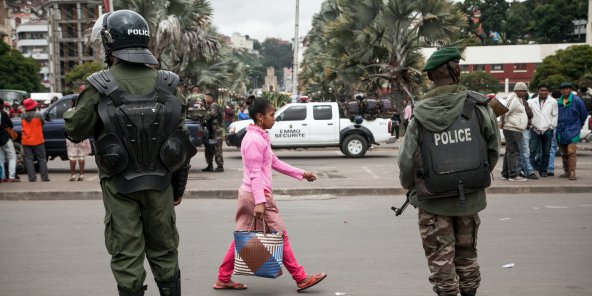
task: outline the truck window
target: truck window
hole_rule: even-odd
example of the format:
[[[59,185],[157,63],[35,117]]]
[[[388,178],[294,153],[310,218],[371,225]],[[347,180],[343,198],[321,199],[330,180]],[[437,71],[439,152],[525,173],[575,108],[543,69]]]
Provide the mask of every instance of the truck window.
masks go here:
[[[306,106],[294,106],[287,109],[280,115],[275,119],[278,121],[298,121],[305,120],[306,116]]]
[[[314,120],[331,120],[332,118],[332,107],[329,105],[320,105],[318,106],[314,106],[313,109],[313,116]]]
[[[64,99],[52,107],[47,113],[50,120],[58,119],[62,119],[65,112],[66,111],[71,108],[72,100],[68,99]]]

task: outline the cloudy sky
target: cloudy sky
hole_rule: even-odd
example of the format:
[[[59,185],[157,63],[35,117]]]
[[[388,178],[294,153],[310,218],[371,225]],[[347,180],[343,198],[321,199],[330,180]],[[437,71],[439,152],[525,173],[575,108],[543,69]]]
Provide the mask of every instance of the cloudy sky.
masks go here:
[[[211,0],[210,2],[214,10],[213,24],[217,27],[220,32],[228,36],[235,32],[255,38],[262,41],[267,37],[274,37],[286,40],[292,39],[294,35],[295,7],[296,0]],[[300,36],[305,35],[311,28],[312,15],[320,10],[321,0],[300,0]]]

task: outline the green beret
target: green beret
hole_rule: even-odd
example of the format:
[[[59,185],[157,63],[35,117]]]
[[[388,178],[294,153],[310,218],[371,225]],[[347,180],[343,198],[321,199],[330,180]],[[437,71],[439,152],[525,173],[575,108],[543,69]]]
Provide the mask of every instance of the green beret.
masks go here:
[[[429,57],[422,71],[429,71],[434,69],[447,62],[452,61],[459,61],[461,58],[461,53],[459,49],[454,47],[448,47],[437,50]]]

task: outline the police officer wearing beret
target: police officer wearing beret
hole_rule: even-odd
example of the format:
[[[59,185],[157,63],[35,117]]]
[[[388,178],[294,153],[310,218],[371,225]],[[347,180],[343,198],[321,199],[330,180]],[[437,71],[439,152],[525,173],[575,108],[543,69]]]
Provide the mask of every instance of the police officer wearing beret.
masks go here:
[[[485,188],[491,184],[490,173],[498,161],[500,138],[495,115],[487,103],[487,98],[460,85],[460,50],[456,48],[444,48],[435,52],[428,60],[424,68],[435,87],[417,102],[401,148],[399,157],[400,179],[402,186],[410,191],[409,198],[410,203],[419,209],[418,218],[421,238],[431,275],[429,279],[437,295],[444,296],[456,295],[469,296],[475,295],[481,280],[476,250],[477,234],[480,223],[478,212],[486,207]]]
[[[174,296],[181,295],[180,276],[177,251],[179,238],[175,223],[174,207],[180,203],[186,186],[190,158],[197,152],[189,140],[187,130],[184,124],[185,117],[183,103],[177,96],[178,76],[172,72],[155,70],[149,66],[159,64],[148,48],[150,34],[148,25],[142,16],[130,10],[121,10],[101,15],[93,29],[91,40],[102,40],[109,69],[95,73],[86,80],[86,87],[77,100],[76,107],[64,114],[66,135],[75,142],[94,136],[97,163],[105,208],[105,243],[111,258],[111,268],[116,280],[119,295],[126,296],[144,295],[146,274],[143,263],[146,256],[161,295]]]

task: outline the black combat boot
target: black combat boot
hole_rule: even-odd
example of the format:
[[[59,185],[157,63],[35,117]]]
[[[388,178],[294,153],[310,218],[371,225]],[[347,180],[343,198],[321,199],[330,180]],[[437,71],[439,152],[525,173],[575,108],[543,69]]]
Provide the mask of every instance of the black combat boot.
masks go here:
[[[155,279],[156,282],[159,290],[160,296],[181,296],[181,288],[180,271],[178,271],[176,275],[171,281],[167,282],[159,282],[159,281]]]
[[[215,172],[224,172],[224,168],[222,166],[218,166],[215,170]]]
[[[119,286],[118,287],[119,296],[144,296],[145,292],[147,289],[147,285],[144,285],[141,289],[137,291],[132,293],[128,292]]]
[[[202,169],[202,172],[213,172],[214,170],[212,165],[208,165],[206,168]]]
[[[473,289],[471,290],[464,291],[462,289],[460,293],[461,295],[462,296],[475,296],[476,294],[477,289]]]

